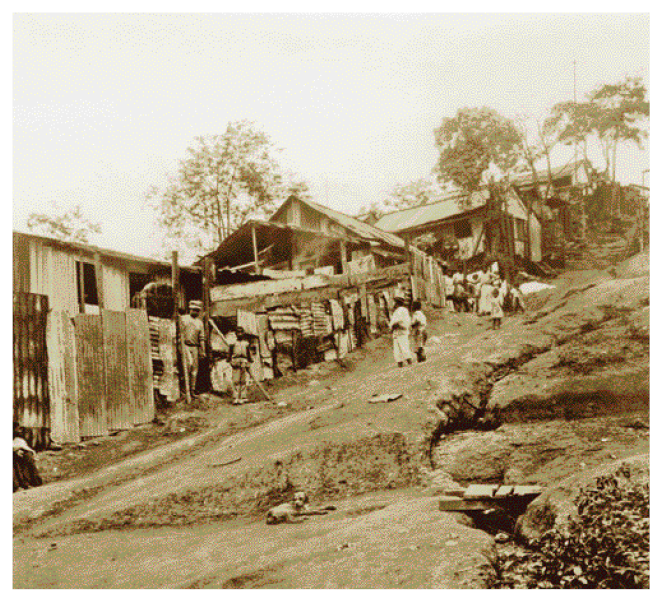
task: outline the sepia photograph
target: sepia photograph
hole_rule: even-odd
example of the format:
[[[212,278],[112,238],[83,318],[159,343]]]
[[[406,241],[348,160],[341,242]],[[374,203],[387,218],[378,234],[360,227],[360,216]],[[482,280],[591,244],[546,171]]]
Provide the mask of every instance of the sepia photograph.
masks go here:
[[[632,12],[313,12],[13,12],[11,22],[13,395],[12,589],[210,589],[360,590],[647,589],[650,585],[650,13]]]

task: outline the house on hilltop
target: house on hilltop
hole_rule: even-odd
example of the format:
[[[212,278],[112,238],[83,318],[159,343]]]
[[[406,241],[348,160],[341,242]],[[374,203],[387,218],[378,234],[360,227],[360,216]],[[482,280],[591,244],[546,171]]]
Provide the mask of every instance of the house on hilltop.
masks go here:
[[[387,213],[375,223],[374,227],[407,239],[440,259],[451,263],[474,258],[486,252],[491,244],[504,252],[537,261],[541,260],[541,227],[537,215],[528,211],[517,192],[510,187],[506,193],[503,215],[504,219],[500,222],[489,207],[490,192],[487,187],[470,194],[454,193],[436,202]]]
[[[406,243],[397,235],[382,230],[348,215],[313,202],[290,196],[268,220],[249,220],[223,241],[218,248],[207,256],[213,260],[218,270],[227,269],[277,277],[289,272],[299,275],[316,272],[328,275],[343,274],[363,269],[370,264],[377,268],[386,267],[404,262],[406,258]]]

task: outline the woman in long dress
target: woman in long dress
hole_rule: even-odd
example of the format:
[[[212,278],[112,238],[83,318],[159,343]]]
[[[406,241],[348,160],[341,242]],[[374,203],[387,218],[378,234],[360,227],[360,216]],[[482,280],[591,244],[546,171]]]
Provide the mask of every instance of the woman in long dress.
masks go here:
[[[478,315],[483,315],[490,314],[492,301],[491,300],[493,287],[491,283],[491,278],[489,272],[487,272],[481,275],[481,284],[478,311]]]

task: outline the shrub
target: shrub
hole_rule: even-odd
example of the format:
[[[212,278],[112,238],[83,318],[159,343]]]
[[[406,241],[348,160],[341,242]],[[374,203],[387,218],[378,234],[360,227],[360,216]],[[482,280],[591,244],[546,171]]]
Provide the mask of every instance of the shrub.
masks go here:
[[[498,558],[501,564],[498,579],[491,577],[490,587],[509,587],[587,589],[648,588],[650,577],[650,498],[649,485],[632,482],[628,467],[623,467],[612,476],[599,477],[592,487],[582,490],[575,502],[577,506],[577,516],[570,519],[567,526],[550,529],[537,542],[531,542],[529,551],[515,550]],[[491,563],[494,568],[494,558]]]

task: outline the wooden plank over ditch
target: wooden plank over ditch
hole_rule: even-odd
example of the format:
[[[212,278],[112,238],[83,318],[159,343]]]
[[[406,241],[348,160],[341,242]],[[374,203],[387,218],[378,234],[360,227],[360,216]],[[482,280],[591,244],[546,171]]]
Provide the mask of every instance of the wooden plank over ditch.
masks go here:
[[[79,417],[77,393],[75,338],[73,325],[67,311],[51,311],[48,317],[46,334],[48,355],[50,412],[51,420],[51,439],[58,443],[76,443],[80,441]]]
[[[105,363],[105,392],[108,430],[120,430],[132,428],[134,410],[129,385],[128,355],[127,350],[126,318],[124,312],[101,310],[103,337],[103,348]]]
[[[153,371],[151,357],[151,348],[148,318],[145,310],[135,309],[126,309],[127,354],[128,358],[129,390],[134,410],[133,419],[133,424],[143,424],[153,420],[155,411],[153,383]]]
[[[102,320],[101,315],[81,314],[74,317],[76,353],[76,368],[78,376],[78,405],[80,421],[80,437],[104,436],[108,434],[106,411],[106,400],[104,346]]]

